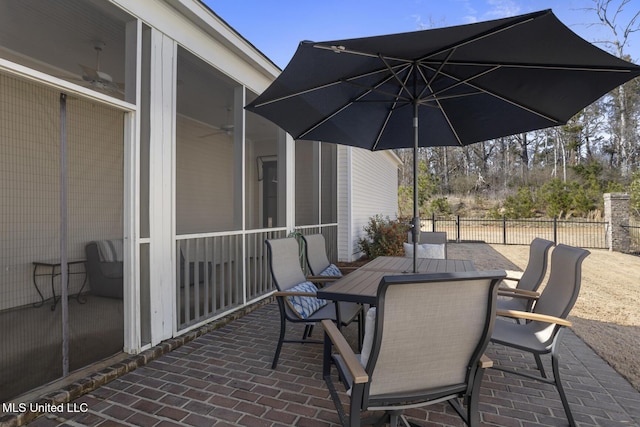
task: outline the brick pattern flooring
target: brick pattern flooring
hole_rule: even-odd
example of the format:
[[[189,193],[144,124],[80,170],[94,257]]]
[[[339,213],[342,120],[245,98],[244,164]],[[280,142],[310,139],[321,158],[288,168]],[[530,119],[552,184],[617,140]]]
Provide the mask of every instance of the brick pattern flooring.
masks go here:
[[[31,426],[205,426],[336,426],[337,416],[321,376],[321,345],[285,344],[277,370],[270,369],[279,326],[277,304],[271,303],[214,331],[209,332],[73,401],[78,406],[86,403],[87,413],[61,413],[44,415],[31,422]],[[570,331],[565,335],[561,363],[564,384],[576,419],[580,426],[640,426],[640,394]],[[556,389],[552,386],[489,370],[484,380],[480,402],[483,425],[512,427],[565,426],[567,422]],[[422,426],[464,426],[462,422],[447,404],[437,404],[425,409],[415,409],[407,412],[413,421]],[[534,362],[517,352],[492,344],[487,354],[497,363],[534,366]],[[296,325],[295,334],[302,334],[301,327]],[[356,325],[347,328],[352,336]],[[313,336],[320,337],[322,331],[316,330]]]

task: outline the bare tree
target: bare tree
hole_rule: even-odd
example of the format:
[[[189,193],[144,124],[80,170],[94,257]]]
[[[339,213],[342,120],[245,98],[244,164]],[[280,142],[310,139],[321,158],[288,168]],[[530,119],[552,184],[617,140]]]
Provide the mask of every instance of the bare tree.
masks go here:
[[[629,59],[625,52],[631,34],[640,31],[640,10],[637,10],[627,22],[619,22],[621,14],[627,6],[634,7],[632,0],[593,0],[595,7],[586,9],[595,11],[600,21],[599,25],[604,25],[611,33],[611,38],[594,41],[605,46],[621,59]],[[638,147],[633,147],[634,139],[630,134],[632,133],[628,98],[627,93],[627,85],[621,85],[616,90],[617,105],[618,113],[617,146],[622,176],[629,176],[632,163],[632,159]]]

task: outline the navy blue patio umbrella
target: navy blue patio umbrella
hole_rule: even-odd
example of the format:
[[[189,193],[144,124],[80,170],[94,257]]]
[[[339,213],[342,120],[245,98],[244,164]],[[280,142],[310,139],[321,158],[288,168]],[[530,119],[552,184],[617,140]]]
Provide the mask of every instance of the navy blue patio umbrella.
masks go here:
[[[640,67],[611,55],[579,37],[555,17],[551,10],[472,24],[381,36],[321,42],[302,41],[288,65],[274,82],[246,108],[272,121],[297,139],[330,142],[373,150],[414,148],[414,194],[413,243],[418,244],[420,226],[417,199],[417,148],[432,146],[461,146],[523,132],[565,124],[572,116],[616,87],[640,75]],[[414,273],[417,252],[414,246]]]

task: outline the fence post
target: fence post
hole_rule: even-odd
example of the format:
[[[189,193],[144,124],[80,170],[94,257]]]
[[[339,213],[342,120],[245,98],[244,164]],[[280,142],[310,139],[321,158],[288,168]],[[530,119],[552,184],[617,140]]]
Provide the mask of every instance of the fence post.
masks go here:
[[[503,245],[506,245],[507,238],[506,233],[506,224],[507,224],[506,220],[506,216],[504,214],[503,216]]]
[[[456,242],[460,243],[460,215],[457,215],[456,220],[456,231],[457,235],[456,238]]]
[[[629,206],[630,198],[629,194],[623,193],[604,193],[605,220],[607,224],[606,236],[610,251],[616,251],[628,254],[630,246],[630,236],[628,227],[629,223]]]
[[[432,232],[435,232],[436,230],[436,217],[435,212],[432,212]]]
[[[557,216],[554,216],[553,221],[553,237],[554,245],[556,245],[558,244],[557,235]]]

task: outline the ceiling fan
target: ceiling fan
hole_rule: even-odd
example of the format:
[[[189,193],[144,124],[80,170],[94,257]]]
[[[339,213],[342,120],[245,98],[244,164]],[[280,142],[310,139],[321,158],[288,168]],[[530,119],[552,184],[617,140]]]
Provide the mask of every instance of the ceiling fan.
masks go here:
[[[95,69],[81,64],[77,64],[82,68],[83,72],[82,79],[90,84],[90,86],[96,89],[109,93],[118,92],[123,94],[123,84],[115,83],[110,75],[105,72],[100,70],[100,56],[105,44],[103,41],[94,41],[94,49],[96,52],[96,64]]]
[[[234,128],[234,124],[230,122],[231,107],[226,107],[227,115],[227,120],[225,124],[218,126],[208,125],[217,131],[209,133],[200,136],[200,138],[204,138],[216,135],[225,134],[229,136],[233,135]]]

